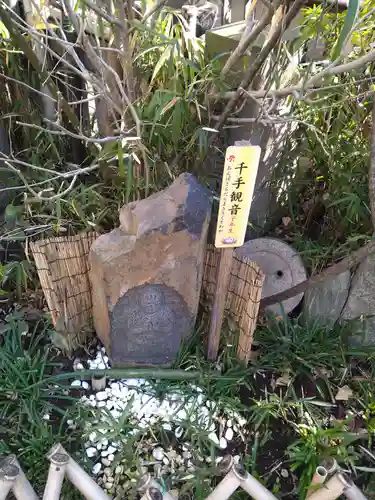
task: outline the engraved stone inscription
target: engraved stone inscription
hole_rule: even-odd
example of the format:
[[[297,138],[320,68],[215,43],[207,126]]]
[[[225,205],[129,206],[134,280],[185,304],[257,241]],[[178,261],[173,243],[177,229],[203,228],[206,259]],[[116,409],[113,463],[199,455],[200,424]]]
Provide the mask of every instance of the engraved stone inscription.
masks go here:
[[[111,352],[113,363],[154,364],[168,364],[174,360],[184,338],[191,334],[192,324],[192,316],[182,296],[175,289],[163,284],[147,284],[132,288],[118,300],[111,314],[111,321],[112,339]]]

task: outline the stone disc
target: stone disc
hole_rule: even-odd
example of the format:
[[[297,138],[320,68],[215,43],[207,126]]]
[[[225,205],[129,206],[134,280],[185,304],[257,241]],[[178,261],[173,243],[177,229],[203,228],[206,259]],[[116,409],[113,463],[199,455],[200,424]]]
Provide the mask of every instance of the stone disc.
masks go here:
[[[265,275],[265,279],[262,291],[262,299],[288,289],[305,280],[307,276],[302,260],[296,250],[281,240],[266,237],[264,238],[259,238],[248,241],[241,247],[236,249],[236,253],[237,257],[246,257],[253,261],[261,268]],[[303,292],[301,294],[286,300],[281,303],[270,306],[266,309],[277,315],[290,312],[297,306],[303,297]]]

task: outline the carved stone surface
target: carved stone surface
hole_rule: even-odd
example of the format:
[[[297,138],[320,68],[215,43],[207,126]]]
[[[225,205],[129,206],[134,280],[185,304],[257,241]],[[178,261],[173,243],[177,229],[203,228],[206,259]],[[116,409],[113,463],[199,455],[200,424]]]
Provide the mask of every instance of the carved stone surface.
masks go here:
[[[114,364],[126,362],[131,363],[143,363],[146,356],[150,363],[167,364],[171,362],[179,348],[182,340],[189,335],[192,325],[192,319],[191,314],[182,296],[174,289],[162,284],[149,284],[133,288],[118,300],[111,314],[112,342],[113,360]]]
[[[166,364],[176,356],[183,338],[191,333],[198,308],[208,227],[212,200],[209,192],[190,174],[181,174],[170,187],[145,199],[125,205],[120,212],[120,227],[98,238],[91,247],[90,260],[94,324],[97,334],[109,350],[112,360],[119,366],[131,363],[142,364]],[[152,313],[153,303],[164,304],[160,311]],[[147,316],[147,311],[152,317]]]

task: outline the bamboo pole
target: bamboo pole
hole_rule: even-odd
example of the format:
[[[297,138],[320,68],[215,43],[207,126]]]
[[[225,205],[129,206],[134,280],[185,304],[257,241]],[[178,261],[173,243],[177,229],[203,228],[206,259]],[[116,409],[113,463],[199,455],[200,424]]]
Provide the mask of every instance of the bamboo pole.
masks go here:
[[[217,357],[219,347],[221,330],[224,314],[227,293],[232,266],[234,252],[233,248],[225,248],[221,250],[220,261],[216,281],[216,287],[214,301],[212,309],[208,340],[208,352],[207,356],[209,360],[214,361]]]

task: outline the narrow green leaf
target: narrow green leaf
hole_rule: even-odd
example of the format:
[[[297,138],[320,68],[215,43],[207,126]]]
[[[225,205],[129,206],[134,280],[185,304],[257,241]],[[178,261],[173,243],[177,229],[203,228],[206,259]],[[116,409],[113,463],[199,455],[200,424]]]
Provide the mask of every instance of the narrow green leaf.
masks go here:
[[[169,46],[167,46],[165,50],[163,52],[159,60],[156,65],[151,79],[151,83],[153,83],[156,78],[161,70],[163,66],[170,58],[172,51],[173,47]]]
[[[360,5],[360,0],[349,0],[349,3],[345,18],[344,24],[339,36],[332,50],[331,57],[332,60],[336,60],[340,56],[341,52],[347,41],[353,29],[357,19],[359,11]]]

